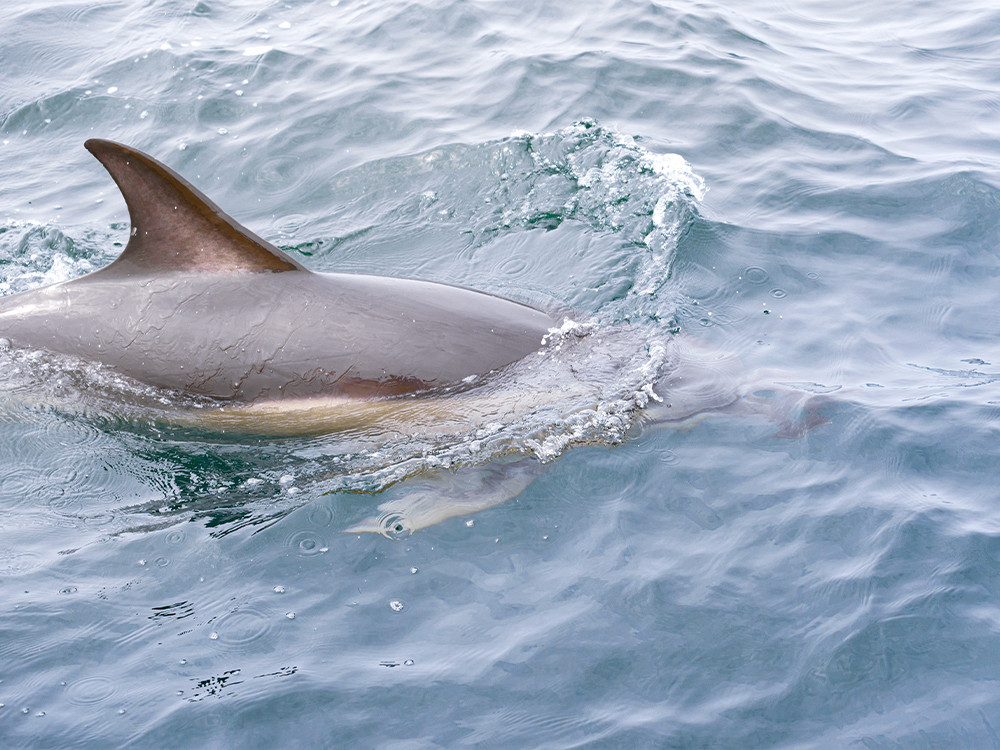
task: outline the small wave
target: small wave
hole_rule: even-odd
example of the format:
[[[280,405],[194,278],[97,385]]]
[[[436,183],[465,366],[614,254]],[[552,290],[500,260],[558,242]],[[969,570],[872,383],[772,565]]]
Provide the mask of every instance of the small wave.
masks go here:
[[[103,264],[93,256],[99,256],[98,246],[101,240],[95,233],[89,232],[78,238],[72,237],[54,227],[28,222],[12,222],[0,228],[0,295],[6,295],[68,280],[95,270]]]
[[[694,219],[707,186],[678,154],[652,152],[631,138],[589,119],[549,133],[519,133],[480,144],[452,144],[406,156],[373,160],[330,178],[331,204],[344,207],[332,215],[337,233],[309,243],[317,261],[335,269],[383,273],[387,262],[399,271],[511,295],[528,288],[541,288],[581,314],[617,319],[670,312],[659,295],[666,282],[678,239]],[[519,276],[519,289],[506,282],[512,269]],[[417,254],[411,248],[422,241],[428,252]],[[621,289],[632,296],[622,304]],[[400,236],[410,237],[410,243],[399,243]]]
[[[501,224],[484,228],[487,236],[502,229],[544,227],[550,229],[572,220],[621,243],[617,249],[618,258],[634,269],[630,281],[632,297],[652,299],[666,282],[678,238],[692,219],[707,189],[703,179],[677,154],[650,152],[630,137],[586,119],[550,134],[517,133],[502,143],[501,153],[507,156],[520,149],[530,156],[530,168],[512,169],[516,160],[501,174],[506,198],[500,210]],[[621,314],[635,315],[636,298],[622,305]]]

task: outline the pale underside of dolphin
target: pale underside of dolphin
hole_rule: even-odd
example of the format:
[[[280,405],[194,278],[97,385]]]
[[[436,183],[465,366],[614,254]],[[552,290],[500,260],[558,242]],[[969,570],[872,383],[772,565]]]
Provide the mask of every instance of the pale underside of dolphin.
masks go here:
[[[538,349],[545,333],[557,323],[548,313],[486,293],[440,283],[356,274],[316,273],[237,223],[173,170],[133,148],[96,138],[84,144],[111,174],[126,201],[131,221],[130,240],[121,255],[105,268],[80,278],[0,299],[0,335],[15,347],[48,351],[101,364],[150,385],[237,404],[325,397],[338,401],[396,396],[442,386],[496,370]]]

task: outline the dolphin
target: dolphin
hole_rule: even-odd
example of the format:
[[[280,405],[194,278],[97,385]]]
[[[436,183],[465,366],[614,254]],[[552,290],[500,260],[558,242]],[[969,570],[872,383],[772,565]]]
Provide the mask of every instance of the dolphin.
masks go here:
[[[293,257],[244,228],[171,168],[133,148],[104,139],[89,139],[84,145],[112,175],[127,205],[132,227],[127,245],[116,261],[86,276],[0,298],[0,335],[10,347],[54,352],[103,365],[146,384],[241,407],[285,401],[298,404],[320,397],[341,401],[372,400],[435,389],[495,371],[539,349],[547,332],[558,325],[549,313],[498,296],[444,283],[370,275],[312,272]]]
[[[381,276],[315,272],[239,224],[172,169],[138,150],[106,140],[90,139],[84,145],[103,164],[120,189],[132,220],[128,244],[118,258],[102,269],[76,279],[0,298],[0,347],[46,351],[100,364],[145,384],[207,399],[211,408],[171,410],[167,422],[239,434],[275,437],[336,432],[375,445],[400,435],[434,437],[509,424],[554,403],[597,412],[605,395],[602,376],[628,360],[637,340],[616,329],[587,337],[589,346],[562,361],[537,384],[532,380],[540,371],[528,357],[573,350],[573,336],[546,349],[546,340],[564,329],[550,313],[513,301],[454,285]],[[797,437],[823,422],[814,395],[778,386],[743,386],[736,361],[682,335],[664,340],[665,357],[646,396],[652,400],[642,422],[682,424],[708,414],[766,414],[779,423],[782,436]],[[347,532],[373,531],[396,536],[503,502],[524,490],[544,469],[535,459],[517,459],[456,472],[449,469],[427,474],[380,504],[377,515],[354,523]],[[515,380],[477,378],[524,359],[526,367]]]

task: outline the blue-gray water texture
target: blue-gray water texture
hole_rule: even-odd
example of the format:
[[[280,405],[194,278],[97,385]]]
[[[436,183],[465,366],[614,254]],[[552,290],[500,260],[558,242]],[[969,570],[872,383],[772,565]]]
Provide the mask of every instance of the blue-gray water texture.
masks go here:
[[[250,228],[320,270],[356,271],[457,283],[546,307],[569,310],[591,339],[613,329],[632,331],[598,409],[536,414],[481,434],[373,445],[328,435],[278,440],[227,439],[118,414],[109,373],[64,369],[26,353],[4,352],[0,409],[0,746],[7,748],[168,747],[615,748],[1000,748],[1000,307],[1000,11],[989,1],[798,2],[385,0],[7,0],[0,11],[0,293],[9,294],[90,272],[113,260],[127,237],[128,213],[112,182],[81,144],[94,135],[129,143],[170,164]],[[656,341],[676,334],[739,360],[736,380],[758,378],[825,399],[825,423],[798,437],[779,437],[769,417],[726,413],[673,425],[646,422],[634,397]],[[402,534],[344,533],[436,470],[491,487],[511,468],[536,477],[506,502]]]

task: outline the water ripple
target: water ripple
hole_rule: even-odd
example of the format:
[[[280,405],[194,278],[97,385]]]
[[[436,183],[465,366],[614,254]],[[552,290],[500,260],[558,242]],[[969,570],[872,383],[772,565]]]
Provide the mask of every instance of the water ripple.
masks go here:
[[[298,555],[304,557],[309,557],[320,554],[326,551],[327,547],[326,543],[322,536],[317,532],[309,529],[300,529],[291,534],[285,541],[285,546],[289,548]]]
[[[92,706],[109,700],[115,697],[119,689],[114,679],[108,676],[90,676],[71,682],[66,689],[68,700],[75,705],[82,706]]]
[[[248,647],[258,641],[267,639],[274,629],[273,617],[251,607],[245,607],[224,615],[214,621],[213,626],[212,639],[227,648],[238,649]]]

